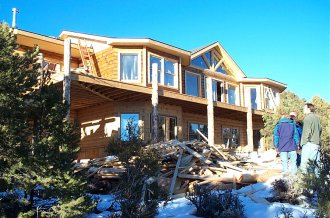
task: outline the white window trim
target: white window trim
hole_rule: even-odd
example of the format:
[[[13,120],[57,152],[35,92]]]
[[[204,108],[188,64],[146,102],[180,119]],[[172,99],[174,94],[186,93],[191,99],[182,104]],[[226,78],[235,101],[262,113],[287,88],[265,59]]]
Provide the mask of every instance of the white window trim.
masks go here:
[[[226,102],[224,101],[225,95],[225,89],[224,85],[225,81],[223,80],[221,80],[216,78],[212,78],[212,93],[213,91],[213,81],[216,81],[221,83],[222,92],[221,97],[222,101],[216,101],[219,102]],[[205,88],[206,86],[206,76],[204,79],[204,86]],[[206,87],[205,89],[205,99],[207,95],[207,92]],[[213,100],[214,102],[214,99]]]
[[[239,85],[237,85],[232,83],[228,83],[227,81],[226,86],[226,103],[230,104],[229,101],[229,96],[228,92],[229,88],[228,90],[229,84],[230,86],[234,86],[236,87],[235,92],[235,105],[240,106],[239,101],[240,96],[239,93]]]
[[[150,52],[148,54],[148,71],[147,69],[148,77],[148,83],[149,83],[153,82],[149,79],[151,79],[150,74],[151,76],[150,67],[151,69],[150,62],[150,57],[153,56],[157,58],[161,59],[161,68],[160,72],[161,74],[160,81],[159,85],[165,86],[170,88],[174,88],[178,89],[178,85],[179,75],[178,76],[179,71],[178,66],[179,68],[179,61],[174,59],[158,55],[154,53]],[[174,62],[174,86],[165,85],[164,82],[165,78],[165,74],[164,70],[165,66],[164,61],[167,60],[173,62]]]
[[[141,81],[141,50],[135,49],[120,49],[118,52],[118,81],[133,83],[140,83]],[[138,79],[136,80],[121,80],[121,73],[120,71],[121,67],[120,62],[121,64],[121,54],[137,54],[138,56]]]
[[[251,101],[251,96],[246,94],[251,88],[255,88],[256,90],[256,92],[257,108],[255,109],[260,110],[261,110],[261,100],[260,85],[244,85],[244,91],[245,95],[244,93],[245,98],[244,99],[245,107],[247,107],[247,101]],[[250,96],[250,99],[247,99],[248,96]]]
[[[187,92],[187,84],[186,75],[187,73],[195,75],[199,76],[198,77],[198,90],[199,88],[198,92],[198,96],[193,96],[196,97],[200,97],[201,95],[201,75],[190,71],[185,71],[185,94],[188,95]],[[188,96],[192,96],[194,95],[190,95]]]

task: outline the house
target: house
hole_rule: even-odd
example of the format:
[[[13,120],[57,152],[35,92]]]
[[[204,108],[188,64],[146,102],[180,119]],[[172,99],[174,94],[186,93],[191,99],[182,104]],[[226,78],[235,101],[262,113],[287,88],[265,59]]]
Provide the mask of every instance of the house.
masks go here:
[[[285,84],[266,78],[248,78],[227,52],[218,42],[190,51],[148,38],[118,38],[92,35],[68,31],[63,31],[58,38],[50,37],[22,30],[16,28],[17,41],[22,52],[38,44],[42,55],[42,67],[51,71],[53,81],[61,86],[64,82],[64,96],[70,103],[70,120],[79,122],[81,129],[81,138],[79,159],[104,156],[104,149],[112,135],[125,139],[127,131],[126,126],[129,121],[137,125],[144,140],[158,139],[167,141],[172,139],[185,140],[203,139],[198,130],[208,138],[210,144],[221,144],[227,148],[251,151],[258,149],[263,143],[259,130],[264,127],[262,117],[264,111],[273,111],[279,100],[279,94],[286,88]],[[152,83],[154,77],[157,77],[157,82]]]

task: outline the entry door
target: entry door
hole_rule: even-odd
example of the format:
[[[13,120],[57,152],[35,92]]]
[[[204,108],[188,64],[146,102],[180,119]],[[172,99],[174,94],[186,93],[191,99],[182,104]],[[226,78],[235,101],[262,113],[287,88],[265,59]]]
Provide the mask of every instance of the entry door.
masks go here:
[[[260,142],[261,137],[260,130],[253,130],[253,142],[254,146],[253,147],[254,151],[258,150],[258,147],[259,149],[261,145]]]

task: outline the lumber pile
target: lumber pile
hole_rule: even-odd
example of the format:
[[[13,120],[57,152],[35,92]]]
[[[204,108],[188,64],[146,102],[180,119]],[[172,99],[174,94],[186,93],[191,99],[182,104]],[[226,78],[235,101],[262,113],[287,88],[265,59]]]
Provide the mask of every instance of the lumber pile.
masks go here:
[[[168,191],[170,197],[177,194],[191,192],[195,185],[203,186],[208,189],[219,189],[238,188],[247,184],[252,184],[257,182],[258,176],[253,169],[262,167],[251,162],[239,160],[238,158],[225,152],[218,146],[209,146],[206,142],[192,141],[186,141],[182,142],[175,140],[154,144],[147,146],[157,150],[161,156],[161,173],[158,178],[158,183]],[[88,171],[88,177],[94,177],[104,180],[118,179],[121,173],[125,172],[125,168],[118,158],[113,156],[103,157],[91,160],[87,163],[75,165],[75,171]]]

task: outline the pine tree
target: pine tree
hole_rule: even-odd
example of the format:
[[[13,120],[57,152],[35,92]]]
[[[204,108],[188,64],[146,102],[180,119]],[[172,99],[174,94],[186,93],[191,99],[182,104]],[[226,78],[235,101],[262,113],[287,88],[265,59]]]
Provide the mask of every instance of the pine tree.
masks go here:
[[[49,193],[49,197],[54,198],[56,203],[52,208],[42,212],[42,216],[60,216],[64,214],[68,216],[81,215],[93,206],[83,195],[85,182],[71,171],[72,164],[79,149],[79,134],[71,124],[64,120],[69,107],[62,100],[61,93],[56,85],[51,84],[49,75],[47,71],[40,70],[40,63],[38,63],[38,47],[19,55],[14,51],[18,48],[15,37],[8,26],[0,23],[0,132],[0,162],[1,166],[0,175],[10,184],[9,189],[19,189],[24,191],[24,198],[19,200],[24,203],[19,208],[20,212],[28,216],[35,214],[35,205],[34,198],[37,187],[42,187],[45,193]]]

